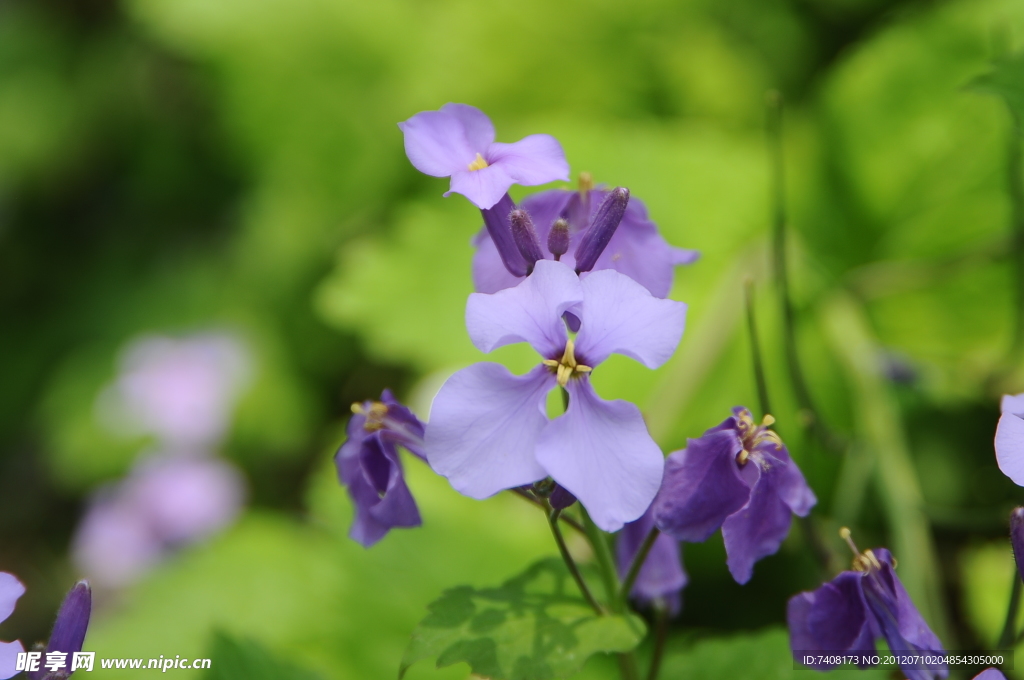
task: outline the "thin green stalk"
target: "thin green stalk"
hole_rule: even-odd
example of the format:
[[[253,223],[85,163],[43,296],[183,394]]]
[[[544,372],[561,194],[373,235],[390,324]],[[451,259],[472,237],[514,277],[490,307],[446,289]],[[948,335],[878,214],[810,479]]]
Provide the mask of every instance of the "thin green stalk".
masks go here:
[[[583,596],[598,615],[603,615],[606,611],[593,596],[568,549],[558,523],[558,518],[561,513],[561,510],[552,510],[548,517],[548,522],[562,558],[565,563]]]
[[[773,267],[782,315],[786,363],[798,405],[812,432],[825,448],[835,450],[841,449],[836,439],[825,426],[815,405],[799,359],[796,335],[796,315],[792,304],[788,276],[786,239],[787,217],[785,207],[785,196],[782,123],[783,101],[781,93],[773,91],[767,95],[768,115],[768,140],[771,159],[772,203]]]
[[[668,630],[668,609],[664,604],[658,604],[655,610],[655,632],[654,647],[650,664],[647,676],[647,680],[657,680],[660,669],[666,643]]]
[[[620,612],[624,609],[618,602],[618,580],[610,549],[604,533],[594,523],[585,509],[581,506],[583,525],[590,540],[606,591],[608,600],[612,605],[613,611]]]
[[[520,488],[512,488],[511,492],[544,511],[546,515],[551,511],[550,506],[544,501],[531,493]],[[559,520],[571,527],[582,535],[586,537],[586,532],[583,526],[574,518],[565,514],[560,514]]]
[[[617,657],[621,675],[624,680],[639,680],[639,673],[634,655],[630,652],[618,654]]]
[[[747,278],[744,283],[745,301],[748,330],[751,347],[753,367],[762,416],[771,413],[771,408],[757,330],[753,299],[753,278]]]
[[[1013,645],[1016,635],[1016,625],[1020,604],[1021,596],[1024,584],[1016,568],[1013,569],[1013,583],[1006,618],[1003,629],[998,642],[998,649],[1003,650],[1010,649]]]
[[[649,532],[640,546],[630,565],[629,569],[622,583],[619,593],[619,599],[623,606],[628,600],[629,594],[640,572],[645,561],[658,537],[661,531],[655,525]]]

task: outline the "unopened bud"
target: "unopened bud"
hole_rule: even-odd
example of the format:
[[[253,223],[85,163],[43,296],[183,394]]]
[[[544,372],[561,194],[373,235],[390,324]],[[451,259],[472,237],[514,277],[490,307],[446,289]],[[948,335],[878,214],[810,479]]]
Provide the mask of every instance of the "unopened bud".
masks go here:
[[[86,581],[80,581],[71,590],[65,598],[59,610],[47,647],[47,651],[58,651],[70,654],[81,651],[87,631],[91,613],[92,596],[90,587]]]
[[[575,252],[576,268],[578,274],[592,269],[612,238],[624,215],[630,197],[629,190],[623,187],[619,187],[611,191],[596,211],[591,225],[584,235]]]
[[[550,503],[552,508],[560,510],[567,508],[575,503],[577,499],[572,493],[560,485],[556,484],[549,498]]]
[[[527,265],[520,252],[513,237],[510,221],[510,214],[517,208],[507,192],[495,205],[488,209],[481,209],[482,214],[487,231],[495,245],[501,259],[506,268],[513,276],[522,277],[527,275]]]
[[[548,236],[547,246],[549,251],[554,257],[556,261],[560,259],[561,255],[565,254],[568,249],[570,240],[569,231],[569,224],[565,219],[559,218],[553,224]]]
[[[528,213],[520,208],[511,212],[509,217],[513,239],[526,264],[527,272],[532,272],[535,263],[544,257],[540,247],[535,229]]]
[[[1024,507],[1017,507],[1011,512],[1010,519],[1010,535],[1011,543],[1017,567],[1021,578],[1024,579]]]

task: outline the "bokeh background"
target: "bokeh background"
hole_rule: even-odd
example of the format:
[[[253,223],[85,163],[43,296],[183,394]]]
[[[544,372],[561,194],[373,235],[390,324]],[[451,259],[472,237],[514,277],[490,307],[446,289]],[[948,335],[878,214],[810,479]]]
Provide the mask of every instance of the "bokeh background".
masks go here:
[[[848,524],[862,547],[887,544],[899,559],[902,578],[948,649],[992,650],[1002,626],[1013,570],[1006,534],[1007,513],[1024,494],[997,471],[991,445],[1002,393],[1024,391],[1013,264],[1011,166],[1017,135],[1004,99],[971,84],[1024,44],[1024,4],[1009,0],[662,0],[581,2],[434,0],[1,0],[0,13],[0,569],[16,573],[29,587],[0,639],[43,640],[65,590],[112,554],[139,558],[102,582],[86,647],[102,657],[213,656],[209,677],[318,677],[326,680],[394,677],[408,634],[445,587],[498,584],[554,549],[541,515],[518,499],[465,500],[415,459],[405,466],[424,518],[422,529],[397,530],[369,551],[346,539],[352,509],[331,464],[351,404],[390,387],[426,418],[431,396],[449,372],[480,359],[461,326],[478,211],[408,165],[396,122],[451,101],[475,104],[492,116],[501,142],[544,131],[561,140],[574,172],[633,190],[673,245],[702,250],[702,260],[678,271],[672,297],[690,303],[689,327],[674,360],[656,372],[613,358],[594,376],[599,393],[637,401],[666,453],[719,422],[739,403],[758,409],[742,283],[752,280],[772,413],[820,500],[811,518],[740,588],[728,577],[720,538],[684,549],[690,579],[663,673],[677,679],[806,677],[793,669],[784,627],[785,601],[849,564],[835,531]],[[240,371],[214,381],[222,424],[191,453],[111,401],[144,347],[183,348],[210,338],[228,345]],[[229,472],[210,488],[228,498],[188,540],[139,538],[125,489],[165,454],[216,463]],[[783,154],[795,343],[787,343],[772,265],[773,178],[764,94],[774,88],[786,97]],[[82,558],[83,525],[100,507],[124,509],[98,553]],[[194,509],[211,499],[186,480],[168,492]],[[464,678],[465,665],[438,671],[421,662],[408,677]],[[496,354],[516,371],[528,365],[528,354],[513,348]],[[598,657],[584,677],[614,678],[614,665]],[[95,671],[95,677],[146,677],[147,671]],[[787,348],[798,355],[807,389],[789,367]]]

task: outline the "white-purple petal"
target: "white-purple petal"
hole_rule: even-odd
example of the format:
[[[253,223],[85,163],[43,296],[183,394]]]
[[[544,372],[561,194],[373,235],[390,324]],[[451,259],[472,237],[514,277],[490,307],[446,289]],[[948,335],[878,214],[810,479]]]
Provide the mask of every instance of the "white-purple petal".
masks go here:
[[[25,649],[20,641],[8,642],[4,642],[0,641],[0,680],[6,680],[13,677],[22,671],[16,670],[18,654],[23,653]]]
[[[1011,479],[1017,485],[1024,486],[1024,418],[1009,411],[1004,411],[999,420],[996,431],[994,444],[997,463],[1001,471]]]
[[[575,345],[578,360],[595,367],[614,352],[633,358],[650,368],[657,368],[671,357],[683,334],[687,307],[685,303],[656,298],[644,287],[628,277],[613,270],[605,270],[592,273],[582,280],[584,295],[581,317],[581,328]]]
[[[18,599],[25,593],[25,587],[16,577],[9,573],[5,572],[0,572],[0,622],[6,620],[14,610]]]
[[[649,434],[639,409],[634,405],[623,400],[605,401],[595,393],[587,378],[569,380],[566,388],[571,396],[566,413],[547,424],[537,444],[536,458],[551,477],[575,495],[586,509],[598,527],[609,532],[618,531],[625,523],[638,519],[650,505],[660,486],[664,465],[663,454]]]
[[[567,335],[561,316],[567,309],[583,300],[583,289],[577,275],[565,265],[551,261],[539,261],[531,275],[514,288],[506,289],[490,295],[478,293],[471,294],[467,302],[466,315],[467,330],[475,346],[485,353],[508,344],[527,342],[545,358],[560,358],[566,343]]]
[[[484,157],[490,165],[502,167],[509,176],[519,185],[532,186],[555,181],[569,181],[569,166],[561,146],[555,138],[546,134],[535,134],[528,136],[517,142],[509,144],[501,143],[492,143]]]
[[[984,670],[972,679],[975,680],[1006,680],[1005,676],[1001,671],[993,667]]]
[[[1024,393],[1016,395],[1004,395],[1001,400],[1001,413],[1012,413],[1024,417]]]
[[[532,483],[547,476],[545,470],[537,461],[535,453],[538,438],[548,422],[545,412],[547,392],[556,385],[555,377],[545,366],[539,366],[525,376],[515,376],[498,363],[479,363],[456,372],[442,387],[434,399],[426,431],[425,452],[428,462],[435,471],[448,479],[457,492],[481,500],[502,490]]]
[[[489,209],[498,203],[515,181],[508,173],[505,167],[498,165],[492,165],[475,171],[464,168],[452,173],[449,191],[443,193],[446,197],[453,193],[458,193],[464,196],[480,209]]]
[[[485,115],[473,107],[460,104],[447,104],[438,111],[427,111],[419,113],[398,125],[404,134],[405,150],[410,161],[417,170],[431,176],[444,177],[468,168],[478,154],[484,154],[494,137],[493,127]]]

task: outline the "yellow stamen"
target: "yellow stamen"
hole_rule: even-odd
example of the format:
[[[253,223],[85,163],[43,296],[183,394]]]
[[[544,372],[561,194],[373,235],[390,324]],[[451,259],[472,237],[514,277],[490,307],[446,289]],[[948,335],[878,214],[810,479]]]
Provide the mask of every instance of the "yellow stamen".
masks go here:
[[[852,570],[864,572],[876,571],[881,569],[881,563],[870,549],[861,553],[852,539],[852,534],[849,528],[843,526],[839,531],[840,537],[847,543],[854,555],[852,562]]]
[[[578,181],[578,189],[581,194],[591,191],[595,185],[591,173],[583,171],[579,174]]]
[[[475,171],[483,169],[488,167],[488,163],[486,161],[478,151],[474,160],[467,166],[470,171]]]
[[[568,339],[562,356],[560,360],[549,359],[542,361],[543,365],[547,366],[555,371],[557,382],[561,387],[565,387],[570,379],[578,374],[588,373],[592,371],[592,367],[578,363],[575,357],[574,340]]]
[[[374,431],[382,429],[386,426],[383,421],[388,412],[388,406],[381,402],[375,401],[370,403],[369,408],[365,407],[362,403],[356,402],[351,405],[351,409],[354,414],[364,415],[366,420],[363,426],[365,431]]]

